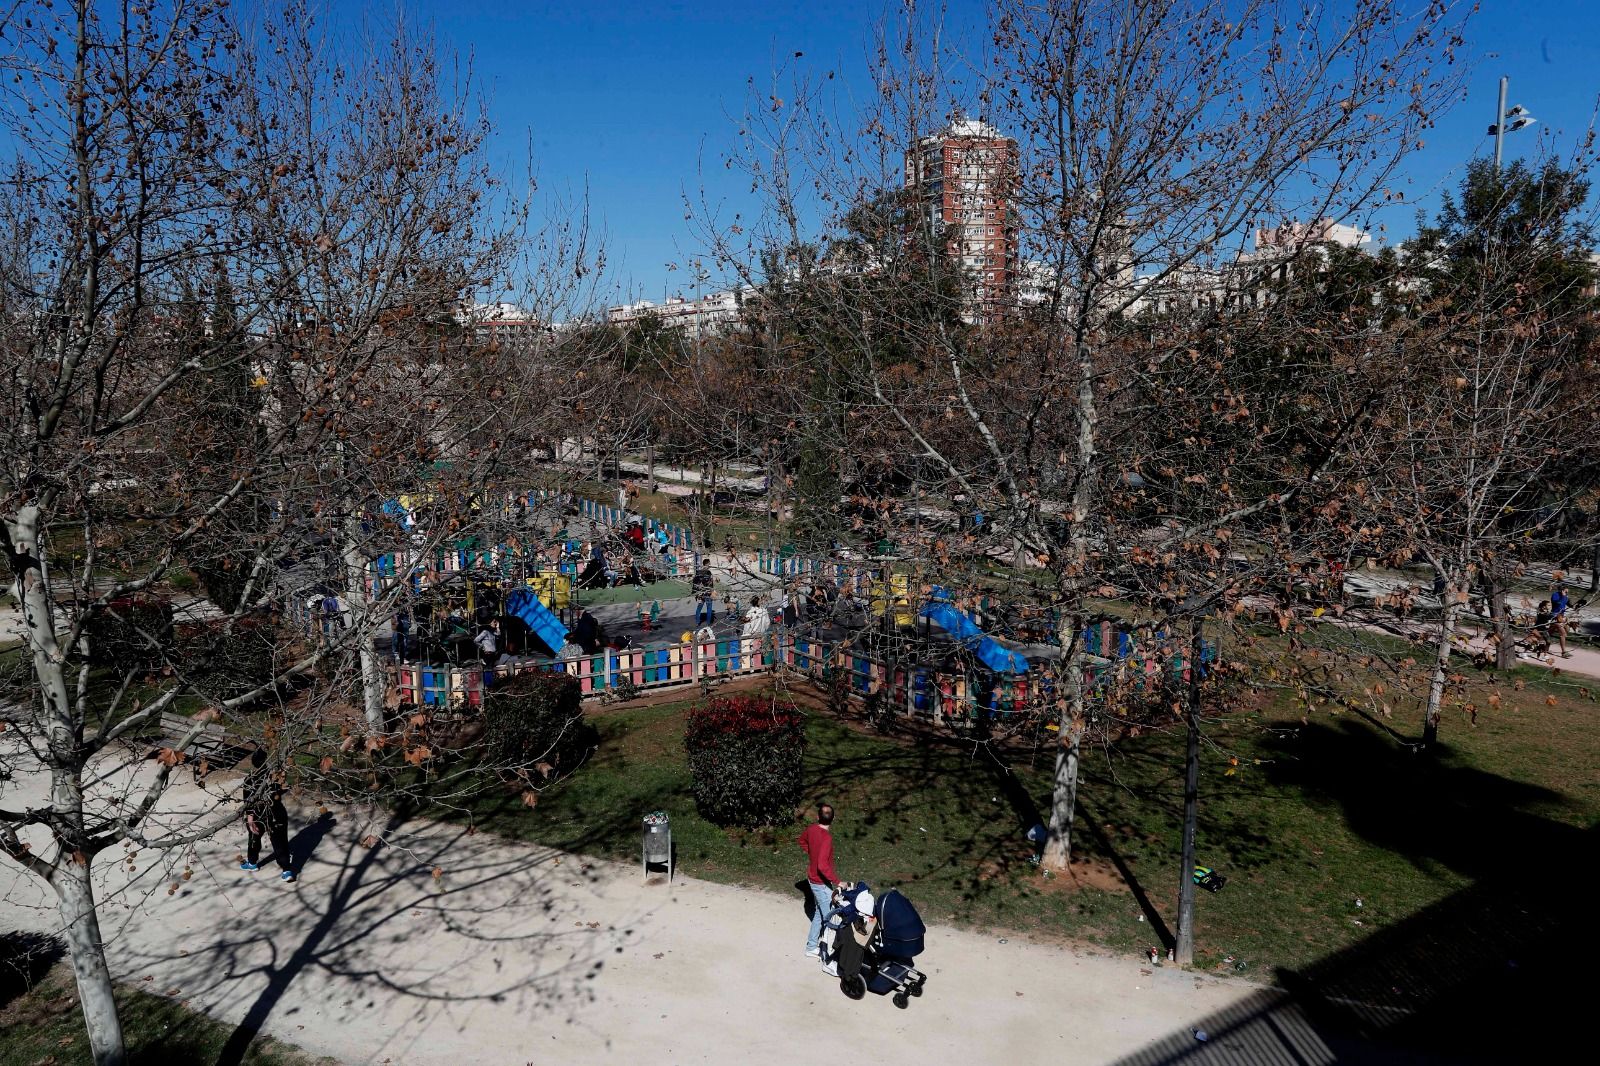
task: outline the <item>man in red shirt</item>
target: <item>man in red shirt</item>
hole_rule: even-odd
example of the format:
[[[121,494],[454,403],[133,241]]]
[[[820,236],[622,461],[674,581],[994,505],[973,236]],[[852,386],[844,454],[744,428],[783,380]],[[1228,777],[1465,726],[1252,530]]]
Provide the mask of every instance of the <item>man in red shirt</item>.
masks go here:
[[[838,879],[834,868],[834,844],[831,832],[834,810],[830,804],[819,804],[817,822],[807,827],[797,841],[808,857],[807,880],[815,902],[806,947],[806,955],[820,957],[819,939],[826,917],[832,909],[832,889]]]

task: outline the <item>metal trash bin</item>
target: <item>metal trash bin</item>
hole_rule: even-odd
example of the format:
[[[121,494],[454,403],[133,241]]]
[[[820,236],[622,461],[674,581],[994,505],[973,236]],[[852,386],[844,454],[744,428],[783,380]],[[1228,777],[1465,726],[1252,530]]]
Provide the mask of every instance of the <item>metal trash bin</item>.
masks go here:
[[[642,823],[642,860],[644,880],[648,883],[652,865],[665,868],[668,884],[672,882],[674,857],[669,816],[665,812],[657,811],[645,816]]]

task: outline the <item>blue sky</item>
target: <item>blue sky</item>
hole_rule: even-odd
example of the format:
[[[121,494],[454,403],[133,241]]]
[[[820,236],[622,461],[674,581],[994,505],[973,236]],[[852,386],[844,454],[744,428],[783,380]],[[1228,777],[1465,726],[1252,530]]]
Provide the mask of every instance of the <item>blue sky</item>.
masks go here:
[[[404,6],[451,47],[470,56],[486,87],[505,160],[522,160],[530,137],[542,183],[574,192],[587,188],[594,215],[607,234],[613,295],[655,298],[690,285],[665,267],[698,252],[684,217],[682,193],[705,185],[712,198],[743,205],[742,185],[720,163],[732,145],[751,76],[762,82],[779,63],[796,62],[858,82],[865,68],[873,25],[883,10],[879,2],[722,0],[635,2],[616,0],[412,0]],[[1467,97],[1430,132],[1426,148],[1411,159],[1411,193],[1431,205],[1439,188],[1453,186],[1466,159],[1489,148],[1483,131],[1492,119],[1499,75],[1511,77],[1510,103],[1522,103],[1541,123],[1508,139],[1507,156],[1514,159],[1553,131],[1568,149],[1590,125],[1600,87],[1600,0],[1484,0],[1469,26],[1465,60],[1474,70]],[[977,25],[983,17],[979,0],[950,0],[947,23]],[[1404,207],[1385,217],[1391,239],[1409,232],[1414,209]],[[332,0],[357,19],[364,5],[352,0]]]

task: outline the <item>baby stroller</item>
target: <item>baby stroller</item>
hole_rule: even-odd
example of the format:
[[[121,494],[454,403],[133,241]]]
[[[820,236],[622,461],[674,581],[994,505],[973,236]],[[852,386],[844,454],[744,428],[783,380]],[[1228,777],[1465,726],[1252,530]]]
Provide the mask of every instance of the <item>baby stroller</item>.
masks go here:
[[[875,901],[877,921],[866,944],[859,945],[844,926],[859,917],[855,900],[871,898],[865,883],[846,893],[847,903],[828,918],[829,934],[824,936],[824,962],[827,972],[839,978],[841,991],[849,998],[860,1001],[870,991],[878,995],[891,995],[896,1008],[907,1009],[911,997],[921,997],[927,978],[910,961],[922,952],[925,926],[910,902],[896,890],[889,890]]]

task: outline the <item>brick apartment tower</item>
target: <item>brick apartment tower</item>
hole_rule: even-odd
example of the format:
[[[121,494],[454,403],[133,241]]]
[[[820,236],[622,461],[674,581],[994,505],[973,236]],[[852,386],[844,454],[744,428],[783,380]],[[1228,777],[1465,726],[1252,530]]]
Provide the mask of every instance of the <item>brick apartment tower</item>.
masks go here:
[[[922,216],[929,237],[942,237],[947,254],[969,279],[964,314],[970,320],[987,317],[1015,304],[1018,276],[1018,248],[1016,219],[1009,200],[1018,175],[1018,143],[982,121],[955,116],[942,132],[921,139],[905,155],[905,187],[919,191],[923,203]]]

